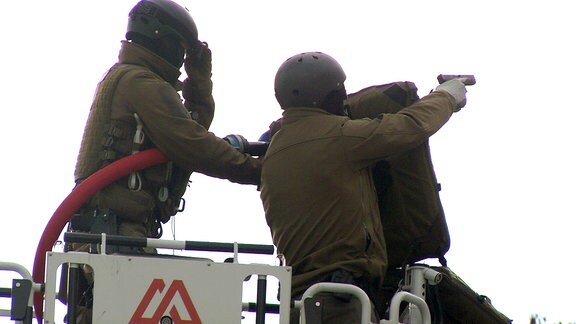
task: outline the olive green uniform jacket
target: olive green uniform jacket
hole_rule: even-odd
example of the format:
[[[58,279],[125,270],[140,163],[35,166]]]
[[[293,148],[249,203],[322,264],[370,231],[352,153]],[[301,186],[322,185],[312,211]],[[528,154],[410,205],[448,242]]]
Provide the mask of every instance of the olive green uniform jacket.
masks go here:
[[[455,101],[447,92],[435,91],[419,101],[395,114],[382,114],[379,118],[351,120],[347,117],[330,114],[323,110],[312,108],[289,108],[284,111],[280,130],[273,136],[262,165],[261,197],[265,212],[265,216],[278,252],[285,256],[287,265],[293,268],[292,295],[298,297],[313,283],[327,280],[330,273],[337,269],[347,270],[357,277],[378,282],[383,279],[387,269],[387,257],[385,241],[382,232],[376,194],[371,175],[371,167],[375,162],[403,152],[418,145],[437,131],[447,122],[456,107]]]
[[[141,190],[131,190],[128,186],[128,176],[97,193],[88,203],[89,207],[108,208],[114,210],[121,219],[142,223],[150,221],[150,217],[160,219],[164,222],[176,212],[193,171],[243,184],[258,184],[260,180],[260,162],[246,154],[240,153],[227,143],[208,131],[214,115],[214,101],[212,95],[212,84],[210,72],[205,75],[190,75],[183,83],[183,101],[178,91],[180,71],[152,52],[137,44],[124,41],[119,56],[119,62],[113,66],[98,86],[85,130],[75,172],[76,183],[80,182],[102,167],[129,154],[151,148],[158,148],[172,163],[153,167],[138,173],[138,185]],[[134,144],[134,135],[138,126],[138,118],[144,135],[143,144]],[[167,187],[170,196],[166,201],[160,201],[160,187]],[[113,72],[119,69],[126,69],[124,73],[114,81]]]

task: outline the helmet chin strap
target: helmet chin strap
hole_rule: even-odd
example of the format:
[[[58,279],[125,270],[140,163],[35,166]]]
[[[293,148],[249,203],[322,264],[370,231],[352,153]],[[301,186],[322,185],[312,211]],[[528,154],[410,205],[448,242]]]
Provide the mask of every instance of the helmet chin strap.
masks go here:
[[[183,65],[185,54],[185,48],[182,46],[180,41],[173,37],[167,36],[159,39],[155,39],[136,33],[130,34],[130,39],[134,42],[146,48],[161,57],[175,67],[179,68]]]
[[[180,69],[184,61],[185,53],[185,48],[182,46],[180,41],[173,37],[167,36],[168,37],[163,37],[157,40],[157,48],[154,52],[170,63],[172,65]]]
[[[332,114],[342,116],[347,116],[348,114],[347,107],[344,102],[346,98],[346,91],[343,86],[342,89],[333,91],[328,94],[322,103],[321,108]]]

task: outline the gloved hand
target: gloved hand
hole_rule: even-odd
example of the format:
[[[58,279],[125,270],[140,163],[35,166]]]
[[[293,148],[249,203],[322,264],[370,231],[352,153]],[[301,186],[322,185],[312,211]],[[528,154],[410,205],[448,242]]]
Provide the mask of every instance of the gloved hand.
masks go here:
[[[212,54],[209,48],[207,43],[203,43],[191,53],[191,51],[187,51],[186,56],[184,63],[185,71],[189,79],[198,80],[205,80],[211,78],[212,62]]]
[[[206,43],[202,43],[198,48],[193,51],[187,51],[184,66],[187,77],[182,84],[182,95],[185,100],[185,105],[187,109],[191,114],[192,118],[208,129],[213,119],[215,107],[214,100],[212,93],[213,84],[211,79],[212,61],[212,54]]]
[[[461,78],[456,78],[447,81],[441,84],[436,87],[436,91],[444,91],[448,93],[455,99],[457,103],[457,107],[455,111],[459,111],[459,110],[466,105],[466,93],[467,91],[464,83],[465,79]]]
[[[270,134],[270,141],[272,137],[272,136],[280,130],[282,123],[282,118],[279,118],[271,123],[269,126]]]

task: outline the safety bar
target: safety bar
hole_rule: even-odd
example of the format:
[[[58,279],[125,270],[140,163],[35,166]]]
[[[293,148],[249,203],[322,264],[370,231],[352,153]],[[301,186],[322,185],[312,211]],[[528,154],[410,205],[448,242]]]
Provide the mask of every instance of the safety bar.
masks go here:
[[[268,245],[213,242],[191,241],[167,240],[139,237],[103,234],[95,234],[75,232],[66,232],[64,235],[64,241],[70,243],[106,244],[133,247],[148,247],[166,249],[191,250],[213,252],[229,252],[240,253],[263,254],[270,255],[274,254],[274,245]]]
[[[250,312],[255,313],[258,311],[258,307],[257,303],[251,302],[243,302],[242,305],[242,311]],[[265,313],[270,314],[279,314],[280,312],[280,305],[278,304],[268,304],[268,303],[264,305]]]
[[[306,324],[305,311],[304,302],[307,298],[311,298],[318,293],[323,292],[344,293],[353,295],[360,300],[362,306],[361,311],[361,324],[372,324],[371,319],[371,303],[366,293],[358,287],[350,284],[334,283],[317,283],[308,288],[304,293],[301,299],[294,302],[294,307],[300,310],[300,324]],[[422,317],[421,324],[431,324],[431,314],[425,300],[409,292],[401,291],[396,293],[392,299],[390,307],[390,315],[389,320],[383,319],[379,321],[379,324],[400,324],[400,307],[402,302],[406,302],[415,305],[418,309]]]
[[[23,279],[13,279],[12,289],[2,288],[0,297],[8,297],[12,298],[11,309],[0,309],[0,316],[10,316],[11,320],[16,320],[20,323],[31,323],[33,316],[33,292],[41,292],[43,289],[43,285],[33,282],[31,274],[26,268],[19,264],[10,262],[0,262],[0,271],[10,271],[18,273]]]
[[[386,324],[390,323],[393,324],[399,323],[400,309],[401,302],[407,302],[415,305],[419,310],[422,317],[422,324],[431,324],[431,317],[429,309],[425,301],[421,298],[408,292],[400,291],[395,294],[392,299],[390,307],[390,317],[388,321],[382,319],[379,323]]]
[[[361,324],[371,324],[371,303],[366,293],[360,288],[351,284],[333,283],[316,283],[307,289],[300,300],[295,301],[295,307],[300,309],[300,324],[306,324],[304,301],[308,298],[312,298],[316,294],[323,292],[344,293],[353,295],[361,301],[362,308],[361,309]]]

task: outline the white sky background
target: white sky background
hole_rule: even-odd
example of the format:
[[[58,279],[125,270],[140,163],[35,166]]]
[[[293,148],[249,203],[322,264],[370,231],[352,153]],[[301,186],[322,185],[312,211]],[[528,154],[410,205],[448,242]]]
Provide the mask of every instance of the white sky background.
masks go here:
[[[273,80],[278,67],[286,58],[303,51],[321,51],[336,57],[348,75],[346,86],[350,93],[371,85],[406,80],[416,82],[422,96],[435,87],[437,74],[475,74],[478,83],[468,89],[468,105],[431,139],[432,153],[438,179],[442,184],[442,199],[451,233],[452,245],[447,257],[449,266],[475,290],[490,297],[495,307],[519,323],[528,323],[531,313],[546,316],[549,321],[576,322],[574,270],[575,266],[573,229],[575,172],[573,83],[576,72],[574,41],[575,24],[571,1],[286,1],[183,1],[195,18],[201,39],[208,42],[213,52],[213,82],[217,110],[211,131],[222,137],[235,132],[254,142],[281,113],[274,97]],[[52,214],[73,188],[73,173],[82,134],[97,81],[116,60],[125,31],[128,12],[136,1],[34,1],[11,1],[3,6],[2,43],[0,50],[0,135],[3,153],[0,177],[3,181],[0,245],[0,260],[20,263],[31,271],[38,241]],[[183,240],[272,244],[256,188],[194,174],[186,198],[186,211],[176,217],[176,239]],[[173,237],[169,226],[165,226],[165,239]],[[250,263],[250,255],[240,258]]]

